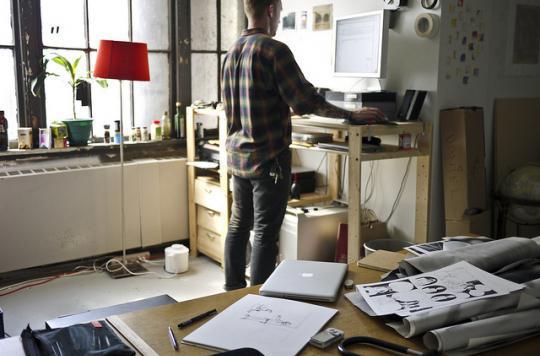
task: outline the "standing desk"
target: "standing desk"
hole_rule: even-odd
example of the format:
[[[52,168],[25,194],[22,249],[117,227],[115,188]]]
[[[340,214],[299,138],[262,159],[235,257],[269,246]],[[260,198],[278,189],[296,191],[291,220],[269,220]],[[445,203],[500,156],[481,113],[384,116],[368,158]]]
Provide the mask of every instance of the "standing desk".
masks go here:
[[[334,141],[344,140],[344,135],[348,132],[349,142],[348,152],[312,147],[307,148],[299,145],[291,145],[296,149],[304,149],[328,153],[332,155],[329,182],[329,189],[332,200],[336,198],[339,190],[341,171],[339,156],[344,155],[349,157],[348,185],[348,264],[358,261],[360,257],[360,248],[363,244],[361,233],[361,170],[362,162],[387,159],[417,157],[415,231],[414,239],[417,244],[427,242],[429,214],[431,142],[431,125],[420,121],[398,122],[394,125],[350,125],[342,123],[322,122],[311,119],[297,118],[292,120],[293,130],[299,132],[329,130],[333,133]],[[411,146],[417,143],[417,147],[400,150],[398,146],[382,145],[383,151],[371,153],[362,152],[362,137],[375,136],[397,136],[401,134],[410,134],[412,138]]]
[[[259,286],[247,288],[186,301],[175,304],[161,306],[121,315],[117,318],[149,346],[159,355],[210,355],[216,353],[205,349],[184,344],[180,344],[180,352],[176,353],[170,345],[167,334],[167,326],[171,324],[178,341],[205,323],[209,318],[195,323],[191,326],[181,329],[175,328],[179,322],[206,311],[215,308],[220,312],[247,294],[258,294]],[[372,318],[362,312],[345,298],[343,294],[349,291],[342,289],[336,303],[314,303],[340,310],[329,322],[325,327],[334,327],[345,331],[345,336],[371,336],[419,350],[425,350],[419,337],[408,339],[403,338],[392,329],[384,324],[380,318]],[[525,340],[517,344],[489,352],[489,355],[507,355],[511,353],[518,355],[536,355],[540,347],[540,336]],[[350,264],[347,278],[353,279],[355,284],[377,282],[382,272],[376,271]],[[300,354],[305,355],[340,355],[335,344],[323,351],[308,344]],[[387,355],[390,353],[371,348],[359,347],[360,352],[364,355]],[[124,337],[131,341],[130,337],[121,331]]]

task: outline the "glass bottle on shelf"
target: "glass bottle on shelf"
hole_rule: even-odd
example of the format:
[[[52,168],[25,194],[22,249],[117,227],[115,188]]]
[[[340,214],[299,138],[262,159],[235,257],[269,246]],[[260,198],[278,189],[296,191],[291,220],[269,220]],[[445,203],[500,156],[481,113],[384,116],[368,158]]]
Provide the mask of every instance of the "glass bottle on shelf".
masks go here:
[[[162,131],[163,139],[170,139],[171,137],[171,120],[169,116],[167,111],[165,111],[162,117]]]
[[[111,136],[110,129],[110,125],[106,124],[104,126],[104,143],[111,143]]]
[[[4,115],[4,111],[0,111],[0,151],[7,151],[8,149],[9,144],[8,137],[8,122]]]
[[[185,116],[183,112],[181,110],[181,102],[176,102],[175,126],[176,130],[176,134],[178,138],[185,138]]]

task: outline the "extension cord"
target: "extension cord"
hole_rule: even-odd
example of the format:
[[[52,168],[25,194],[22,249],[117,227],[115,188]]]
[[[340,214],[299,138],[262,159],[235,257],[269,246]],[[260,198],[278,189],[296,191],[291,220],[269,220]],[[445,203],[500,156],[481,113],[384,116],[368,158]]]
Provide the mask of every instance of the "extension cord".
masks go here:
[[[140,260],[141,258],[148,259],[149,259],[150,256],[150,252],[146,251],[145,252],[135,253],[130,254],[126,254],[126,262],[136,262]],[[123,256],[121,255],[113,257],[113,258],[120,261],[121,263],[123,260]]]

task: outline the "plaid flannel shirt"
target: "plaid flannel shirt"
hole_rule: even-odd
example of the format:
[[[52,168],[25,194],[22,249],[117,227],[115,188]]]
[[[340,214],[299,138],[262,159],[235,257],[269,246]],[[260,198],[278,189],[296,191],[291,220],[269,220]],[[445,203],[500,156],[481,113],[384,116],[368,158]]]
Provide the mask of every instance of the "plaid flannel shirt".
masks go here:
[[[283,43],[273,39],[260,29],[245,30],[226,55],[222,70],[222,95],[227,121],[228,136],[226,142],[229,173],[243,177],[260,177],[263,173],[262,167],[289,147],[291,140],[291,131],[290,108],[298,115],[312,113],[318,101],[325,100],[316,91],[312,84],[307,81],[298,66],[290,49]]]

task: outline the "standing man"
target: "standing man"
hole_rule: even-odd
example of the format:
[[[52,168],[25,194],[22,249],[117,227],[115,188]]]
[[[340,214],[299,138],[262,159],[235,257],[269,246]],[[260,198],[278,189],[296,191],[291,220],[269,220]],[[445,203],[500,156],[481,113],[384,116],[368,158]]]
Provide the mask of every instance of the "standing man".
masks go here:
[[[291,130],[290,109],[299,115],[312,113],[323,116],[356,120],[370,120],[374,123],[384,120],[384,114],[376,108],[364,108],[355,112],[347,111],[329,104],[316,91],[312,84],[305,79],[290,50],[285,44],[273,39],[279,23],[282,6],[281,0],[244,0],[245,13],[248,19],[248,27],[227,53],[222,68],[222,95],[227,121],[228,136],[226,142],[228,171],[233,177],[233,201],[232,214],[225,243],[225,290],[231,290],[245,287],[246,250],[252,227],[255,233],[251,261],[251,285],[263,284],[274,270],[278,251],[278,234],[283,220],[291,185]]]

